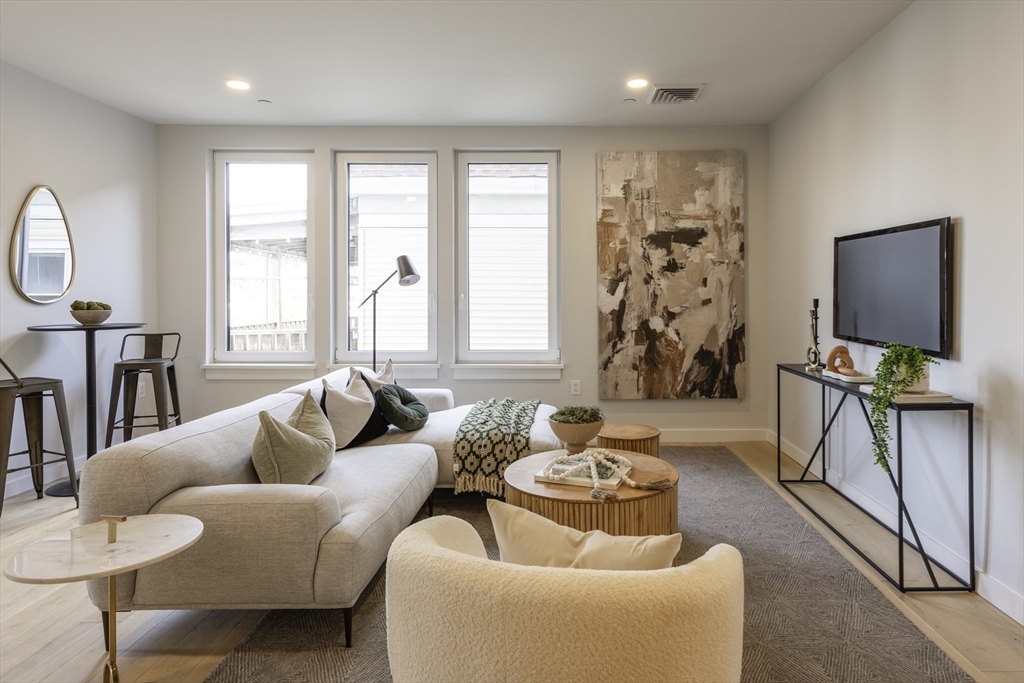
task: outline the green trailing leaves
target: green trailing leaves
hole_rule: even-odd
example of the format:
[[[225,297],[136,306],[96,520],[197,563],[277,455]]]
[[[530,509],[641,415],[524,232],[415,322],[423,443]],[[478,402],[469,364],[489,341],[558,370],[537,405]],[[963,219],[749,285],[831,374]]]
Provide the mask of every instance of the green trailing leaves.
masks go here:
[[[894,399],[922,379],[928,363],[939,364],[935,359],[927,355],[918,347],[907,347],[895,342],[889,342],[875,370],[875,380],[869,399],[871,406],[870,416],[875,438],[873,448],[876,463],[888,472],[890,455],[890,436],[887,409]]]

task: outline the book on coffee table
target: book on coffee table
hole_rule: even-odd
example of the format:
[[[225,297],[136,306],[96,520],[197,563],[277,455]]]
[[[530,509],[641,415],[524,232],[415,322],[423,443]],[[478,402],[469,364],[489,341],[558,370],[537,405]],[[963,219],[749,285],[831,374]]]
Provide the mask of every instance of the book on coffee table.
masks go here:
[[[563,484],[593,488],[594,484],[589,472],[579,473],[584,476],[575,475],[560,480],[552,479],[545,475],[543,469],[536,473],[534,477],[535,481],[548,483]],[[622,482],[622,477],[614,470],[602,464],[598,464],[598,488],[616,490]],[[551,469],[551,475],[559,475],[569,470],[574,466],[584,461],[585,457],[580,458],[556,464]],[[624,468],[627,476],[632,469],[631,465]]]

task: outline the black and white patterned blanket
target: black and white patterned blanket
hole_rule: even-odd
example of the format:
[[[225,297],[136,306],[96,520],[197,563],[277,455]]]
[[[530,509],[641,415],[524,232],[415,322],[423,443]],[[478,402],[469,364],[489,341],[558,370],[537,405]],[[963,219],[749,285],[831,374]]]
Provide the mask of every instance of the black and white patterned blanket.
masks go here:
[[[508,397],[501,400],[491,399],[479,402],[473,407],[461,423],[456,435],[453,456],[456,494],[471,491],[485,492],[497,496],[504,496],[503,474],[509,464],[528,454],[530,450],[530,432],[540,400],[520,402]]]

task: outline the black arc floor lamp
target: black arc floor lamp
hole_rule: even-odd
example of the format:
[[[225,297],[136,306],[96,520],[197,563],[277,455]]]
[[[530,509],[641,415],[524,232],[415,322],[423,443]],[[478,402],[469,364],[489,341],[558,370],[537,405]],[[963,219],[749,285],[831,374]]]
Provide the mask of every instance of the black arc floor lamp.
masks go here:
[[[399,286],[409,286],[415,284],[420,280],[420,276],[411,261],[407,255],[401,255],[396,259],[397,267],[389,276],[361,302],[357,308],[361,308],[369,300],[373,299],[373,342],[372,369],[376,373],[376,298],[380,289],[397,274],[399,275]]]

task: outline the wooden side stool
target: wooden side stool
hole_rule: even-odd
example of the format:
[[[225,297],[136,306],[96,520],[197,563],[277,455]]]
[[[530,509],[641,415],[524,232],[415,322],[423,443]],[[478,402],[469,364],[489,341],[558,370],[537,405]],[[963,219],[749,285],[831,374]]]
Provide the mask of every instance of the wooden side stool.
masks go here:
[[[61,462],[57,460],[43,461],[44,454],[62,456],[68,467],[71,491],[77,503],[78,497],[72,443],[62,379],[39,377],[20,378],[1,358],[0,363],[13,379],[0,381],[0,455],[0,512],[2,512],[7,473],[30,469],[37,498],[42,498],[43,470],[45,465]],[[60,453],[44,449],[43,398],[51,395],[54,401],[64,452]],[[22,405],[28,449],[17,453],[10,453],[15,407],[15,402],[19,397],[22,401]],[[30,465],[9,469],[9,457],[28,454]]]
[[[660,458],[660,430],[654,427],[637,424],[605,424],[598,435],[596,444],[599,448],[623,450],[640,453]]]

